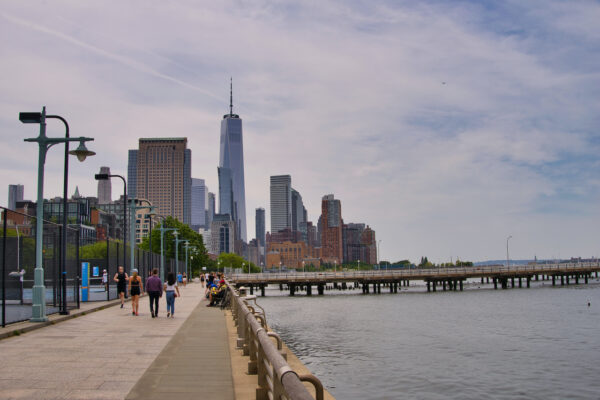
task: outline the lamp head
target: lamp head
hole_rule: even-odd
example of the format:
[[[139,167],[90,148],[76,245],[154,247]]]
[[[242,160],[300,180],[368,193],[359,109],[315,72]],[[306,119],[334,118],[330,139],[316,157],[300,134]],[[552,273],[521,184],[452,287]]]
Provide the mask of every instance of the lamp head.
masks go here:
[[[77,156],[77,159],[81,162],[83,162],[88,156],[92,156],[96,154],[95,152],[88,150],[86,146],[85,147],[85,142],[82,140],[79,145],[77,149],[70,151],[69,154]]]
[[[40,123],[41,121],[41,113],[39,112],[20,112],[19,115],[19,120],[23,123]]]

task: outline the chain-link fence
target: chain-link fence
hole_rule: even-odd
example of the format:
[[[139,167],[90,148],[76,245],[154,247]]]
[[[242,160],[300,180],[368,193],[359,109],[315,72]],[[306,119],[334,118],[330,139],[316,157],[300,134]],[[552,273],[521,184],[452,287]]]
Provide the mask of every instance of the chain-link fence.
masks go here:
[[[80,243],[80,230],[75,227],[67,227],[65,273],[66,284],[64,289],[61,281],[62,245],[62,225],[43,220],[43,244],[42,248],[46,306],[46,315],[59,312],[65,295],[67,309],[78,308],[82,297],[81,278],[83,262],[87,263],[89,274],[87,290],[87,301],[105,301],[117,298],[117,284],[114,279],[119,266],[126,266],[126,273],[131,273],[131,251],[129,245],[124,248],[122,242],[110,239],[99,241],[89,239]],[[32,306],[34,275],[36,260],[36,217],[0,207],[0,215],[2,219],[0,226],[0,267],[1,271],[0,292],[0,320],[3,325],[30,319],[32,315]],[[144,282],[154,268],[160,268],[161,260],[160,254],[152,253],[134,247],[134,265]],[[165,257],[164,267],[165,273],[175,269],[175,261]]]
[[[2,219],[0,242],[1,268],[0,294],[2,303],[1,316],[2,325],[25,320],[31,319],[35,263],[36,265],[36,217],[10,210],[0,207]],[[61,279],[61,266],[63,254],[62,247],[62,226],[49,221],[43,220],[42,263],[44,270],[44,277],[46,308],[46,314],[57,313],[65,295],[67,309],[77,308],[79,300],[79,274],[78,263],[79,233],[77,229],[67,228],[65,262],[65,273],[66,287],[63,291]]]
[[[130,275],[133,268],[137,269],[144,283],[151,272],[153,268],[160,268],[161,261],[160,254],[152,253],[138,248],[134,248],[134,263],[131,267],[131,249],[128,244],[124,250],[122,242],[108,239],[101,242],[89,243],[81,248],[82,252],[81,262],[88,262],[90,273],[88,292],[88,301],[97,301],[110,300],[118,298],[116,276],[119,266],[125,267],[125,272]],[[173,270],[175,264],[174,260],[165,257],[165,272]],[[92,258],[86,256],[86,246],[97,246]]]

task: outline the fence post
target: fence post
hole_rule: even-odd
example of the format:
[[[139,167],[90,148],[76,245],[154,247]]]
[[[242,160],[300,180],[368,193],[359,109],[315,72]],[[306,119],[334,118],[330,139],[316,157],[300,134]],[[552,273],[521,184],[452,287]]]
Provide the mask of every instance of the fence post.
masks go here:
[[[3,208],[3,238],[2,261],[2,327],[6,327],[6,247],[7,225],[7,210]]]
[[[110,273],[110,241],[108,237],[106,239],[106,264],[105,262],[107,273],[107,284],[106,282],[107,299],[105,300],[109,301],[110,299],[110,280],[111,282]]]
[[[80,260],[80,255],[79,251],[80,247],[80,229],[77,230],[76,243],[76,271],[79,271],[81,263]],[[76,279],[77,283],[76,282],[75,286],[77,301],[77,307],[79,310],[80,306],[79,287],[79,279]],[[76,272],[76,276],[80,275]]]

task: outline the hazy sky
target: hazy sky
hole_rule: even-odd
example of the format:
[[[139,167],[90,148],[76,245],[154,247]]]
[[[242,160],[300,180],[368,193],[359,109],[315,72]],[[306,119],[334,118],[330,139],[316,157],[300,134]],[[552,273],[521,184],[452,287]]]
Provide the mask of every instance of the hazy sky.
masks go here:
[[[21,139],[37,136],[38,127],[19,123],[18,111],[39,111],[44,106],[69,120],[72,134],[95,137],[89,147],[98,154],[82,163],[71,160],[69,193],[78,185],[82,195],[97,195],[93,174],[106,164],[116,174],[126,174],[127,149],[136,148],[138,137],[187,136],[193,153],[193,177],[206,179],[209,189],[216,192],[220,119],[228,110],[230,75],[234,81],[234,109],[244,120],[248,238],[254,237],[254,208],[265,207],[269,226],[269,175],[291,174],[293,187],[301,192],[311,220],[318,220],[321,196],[332,192],[341,200],[344,222],[365,222],[376,230],[384,259],[417,261],[423,255],[438,263],[455,258],[478,260],[506,257],[506,237],[511,234],[511,258],[598,257],[600,181],[600,4],[592,1],[322,1],[97,1],[3,1],[0,8],[0,80],[0,204],[6,205],[8,183],[24,183],[26,199],[36,199],[37,147]],[[63,149],[52,148],[47,159],[46,198],[62,194]],[[48,121],[48,135],[65,135],[59,121]],[[123,190],[117,179],[113,183],[113,198]]]

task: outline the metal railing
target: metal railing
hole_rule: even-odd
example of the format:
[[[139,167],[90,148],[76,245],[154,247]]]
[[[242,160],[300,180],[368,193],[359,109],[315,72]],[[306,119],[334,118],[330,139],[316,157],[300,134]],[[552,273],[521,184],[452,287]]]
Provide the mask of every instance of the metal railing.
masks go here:
[[[460,275],[477,277],[482,275],[503,274],[535,274],[548,273],[548,274],[573,271],[600,270],[600,261],[592,262],[523,265],[513,266],[482,266],[446,268],[428,268],[397,270],[346,271],[334,272],[305,272],[283,273],[237,274],[229,276],[231,281],[238,282],[253,282],[262,283],[270,281],[287,280],[295,281],[310,280],[342,280],[373,279],[377,278],[388,279],[397,279],[421,277],[439,277]]]
[[[231,308],[234,320],[237,326],[237,347],[243,349],[244,356],[249,356],[248,374],[258,374],[258,387],[256,391],[256,400],[268,399],[295,400],[323,400],[324,396],[323,387],[319,379],[312,375],[298,375],[288,364],[286,354],[282,352],[282,340],[275,332],[269,331],[264,310],[256,302],[256,296],[245,297],[230,286],[227,286],[231,297]],[[302,382],[310,382],[315,390],[316,396],[314,398]],[[255,305],[247,304],[253,300]],[[277,340],[275,344],[271,338]]]

